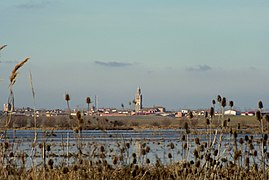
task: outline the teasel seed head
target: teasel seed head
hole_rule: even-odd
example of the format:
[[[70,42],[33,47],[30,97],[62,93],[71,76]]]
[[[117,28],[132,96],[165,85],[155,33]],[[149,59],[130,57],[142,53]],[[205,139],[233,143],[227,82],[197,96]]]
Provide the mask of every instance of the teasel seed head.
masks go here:
[[[170,152],[168,155],[169,160],[170,159],[172,158],[172,154]]]
[[[210,109],[210,116],[213,117],[214,115],[214,108],[212,106]]]
[[[226,128],[227,128],[227,120],[224,120],[223,123],[223,127]]]
[[[248,135],[245,135],[245,141],[249,141],[249,139]]]
[[[206,124],[209,125],[210,123],[210,121],[207,117],[206,122]]]
[[[195,148],[193,153],[195,158],[197,159],[199,157],[199,153]]]
[[[229,106],[232,108],[234,105],[233,101],[229,101]]]
[[[213,106],[217,103],[216,102],[213,98],[212,102]]]
[[[227,98],[223,97],[221,103],[222,107],[226,107],[226,99]]]
[[[91,103],[91,98],[89,97],[86,98],[86,103],[89,104]]]
[[[209,117],[208,116],[208,112],[206,110],[205,114],[205,118]]]
[[[238,125],[237,129],[239,130],[241,126],[240,127],[240,123],[238,123]]]
[[[262,101],[259,101],[258,104],[258,108],[261,109],[263,108],[263,104]]]
[[[214,150],[214,151],[213,155],[216,156],[218,155],[218,150]]]
[[[65,94],[65,99],[66,101],[70,101],[70,96],[67,92],[67,94]]]
[[[242,145],[244,142],[243,138],[240,138],[239,143]]]
[[[191,111],[190,110],[189,117],[191,120],[194,116],[193,117],[193,112]]]
[[[182,141],[186,141],[186,136],[184,134],[182,137]]]
[[[150,147],[148,145],[145,150],[147,154],[148,153],[150,152]]]
[[[78,120],[82,119],[81,118],[81,112],[79,111],[77,111],[76,115]]]
[[[258,121],[261,121],[262,118],[261,113],[259,110],[257,111],[256,112],[256,117]]]
[[[196,140],[194,140],[196,145],[200,145],[200,140],[197,136],[197,138],[194,139]]]
[[[222,100],[222,99],[220,95],[217,96],[217,100],[220,104]]]
[[[173,149],[175,148],[174,142],[173,144],[171,141],[170,146],[170,148]]]

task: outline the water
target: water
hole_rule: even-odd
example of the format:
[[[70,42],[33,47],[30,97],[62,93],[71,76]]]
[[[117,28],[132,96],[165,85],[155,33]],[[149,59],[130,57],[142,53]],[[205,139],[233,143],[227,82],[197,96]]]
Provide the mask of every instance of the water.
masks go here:
[[[90,161],[97,161],[102,153],[99,148],[103,146],[105,150],[105,158],[111,164],[115,156],[119,157],[122,156],[121,165],[126,165],[132,163],[133,160],[132,155],[134,152],[137,156],[137,164],[144,164],[146,159],[150,159],[150,164],[155,164],[157,160],[165,164],[178,161],[185,159],[194,160],[193,150],[196,146],[194,142],[195,138],[199,137],[201,144],[209,141],[209,135],[205,134],[199,135],[188,135],[188,144],[191,152],[187,154],[183,147],[186,142],[182,142],[182,136],[186,135],[184,130],[179,129],[175,130],[169,129],[171,130],[145,130],[141,131],[127,130],[109,130],[105,131],[97,130],[84,130],[79,134],[71,130],[37,131],[37,141],[34,145],[35,130],[8,130],[6,135],[9,146],[8,150],[5,152],[8,156],[10,152],[14,152],[17,155],[24,152],[26,155],[26,164],[28,168],[35,166],[41,166],[43,161],[42,157],[43,153],[42,144],[50,145],[50,151],[47,151],[47,159],[53,159],[56,165],[67,164],[71,164],[79,160],[76,156],[80,149],[83,157]],[[232,145],[234,141],[232,135],[227,134],[222,137],[221,155],[229,159],[232,159],[233,153]],[[11,161],[19,166],[23,164],[21,158],[10,158]],[[146,149],[147,146],[151,150],[145,155],[141,155],[142,149]],[[216,137],[216,143],[213,148],[218,149],[219,141],[219,133]],[[238,142],[238,148],[245,149],[246,147],[245,142],[241,147]],[[245,137],[245,134],[239,134],[237,140]],[[3,133],[0,142],[4,142],[4,135]],[[254,140],[260,136],[258,135],[254,135]],[[168,158],[169,152],[172,156],[172,158]],[[129,148],[126,147],[126,143],[130,144]],[[171,142],[175,147],[171,149]],[[213,140],[215,136],[212,134],[211,139]],[[125,148],[125,152],[121,153],[123,148]],[[66,159],[67,154],[71,157]],[[6,160],[5,163],[11,163]],[[255,144],[257,149],[258,144]]]

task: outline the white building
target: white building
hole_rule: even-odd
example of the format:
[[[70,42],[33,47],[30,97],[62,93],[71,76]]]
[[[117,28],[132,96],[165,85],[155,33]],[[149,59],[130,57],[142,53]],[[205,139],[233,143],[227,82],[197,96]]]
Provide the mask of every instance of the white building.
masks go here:
[[[239,111],[235,110],[227,110],[223,113],[226,115],[233,115],[234,116],[241,115],[241,113]]]

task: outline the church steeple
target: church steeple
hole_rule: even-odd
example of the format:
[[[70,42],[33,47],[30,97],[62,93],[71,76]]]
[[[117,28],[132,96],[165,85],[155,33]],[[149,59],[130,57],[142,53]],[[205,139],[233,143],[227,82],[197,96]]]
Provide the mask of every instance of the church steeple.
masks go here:
[[[135,111],[138,112],[142,110],[142,95],[140,87],[138,87],[137,90],[135,99],[136,105]]]

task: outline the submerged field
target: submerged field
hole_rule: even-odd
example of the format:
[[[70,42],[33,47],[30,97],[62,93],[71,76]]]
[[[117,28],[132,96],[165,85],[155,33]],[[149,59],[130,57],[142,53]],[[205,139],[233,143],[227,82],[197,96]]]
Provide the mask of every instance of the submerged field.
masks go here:
[[[107,117],[69,117],[63,116],[37,119],[37,131],[34,130],[34,122],[32,117],[12,117],[7,131],[3,127],[0,148],[0,179],[117,179],[247,179],[267,179],[268,175],[269,152],[267,151],[268,147],[267,122],[264,122],[263,134],[259,122],[255,117],[225,117],[225,119],[215,117],[209,121],[204,118],[181,119],[155,116]],[[115,130],[117,129],[134,129],[132,130]],[[6,122],[3,118],[1,123]]]

